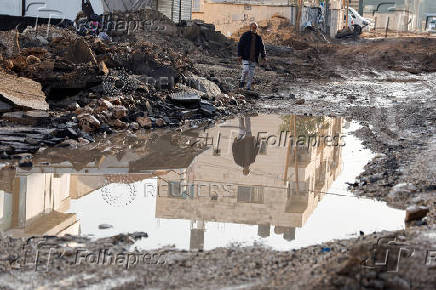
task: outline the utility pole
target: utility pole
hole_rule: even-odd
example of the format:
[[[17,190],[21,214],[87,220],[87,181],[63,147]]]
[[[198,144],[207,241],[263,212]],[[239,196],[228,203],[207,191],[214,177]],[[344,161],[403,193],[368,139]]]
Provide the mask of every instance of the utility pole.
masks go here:
[[[345,0],[346,2],[346,12],[345,10],[346,16],[346,27],[349,28],[348,26],[349,22],[349,0]]]

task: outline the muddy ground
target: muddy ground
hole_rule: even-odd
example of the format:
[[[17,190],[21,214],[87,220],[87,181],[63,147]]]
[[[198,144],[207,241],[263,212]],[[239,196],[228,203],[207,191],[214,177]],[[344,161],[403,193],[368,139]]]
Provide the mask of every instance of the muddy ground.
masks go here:
[[[0,286],[4,289],[42,287],[46,288],[81,287],[105,287],[118,289],[141,288],[176,289],[180,288],[213,289],[387,289],[436,289],[436,261],[431,251],[436,249],[436,184],[435,163],[436,150],[435,129],[436,107],[435,40],[423,38],[413,38],[314,45],[290,47],[268,45],[269,60],[257,70],[254,90],[260,94],[257,99],[247,98],[246,110],[266,113],[339,116],[359,122],[362,127],[356,133],[366,146],[377,154],[350,188],[357,194],[383,200],[398,208],[405,209],[410,206],[424,206],[430,209],[427,217],[409,222],[403,232],[362,233],[359,238],[331,242],[288,252],[279,252],[259,247],[239,248],[224,248],[203,252],[190,252],[167,249],[155,250],[167,261],[161,265],[138,265],[127,270],[121,266],[81,265],[74,264],[74,248],[55,259],[49,270],[35,272],[34,265],[19,262],[25,241],[6,237],[0,238]],[[234,55],[229,57],[196,54],[190,59],[198,73],[217,83],[223,91],[235,92],[240,68]],[[135,237],[119,236],[94,242],[72,237],[52,238],[56,245],[73,241],[85,244],[87,248],[95,251],[108,245],[120,251],[128,250]],[[389,246],[393,252],[405,249],[397,269],[375,264],[372,258],[383,254],[386,241],[396,241]],[[381,248],[376,246],[380,237],[386,237]],[[395,261],[389,261],[386,266],[391,267]]]

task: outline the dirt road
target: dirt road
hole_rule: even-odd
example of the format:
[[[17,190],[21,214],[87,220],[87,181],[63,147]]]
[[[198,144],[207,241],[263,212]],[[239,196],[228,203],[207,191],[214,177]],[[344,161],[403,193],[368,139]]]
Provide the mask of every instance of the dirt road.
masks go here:
[[[270,62],[258,70],[254,86],[260,97],[256,100],[248,100],[248,111],[321,116],[339,116],[359,122],[362,127],[355,134],[363,140],[365,145],[377,154],[350,188],[354,193],[390,202],[392,206],[404,209],[410,206],[425,206],[430,210],[426,218],[413,221],[401,232],[364,233],[358,238],[331,242],[292,251],[280,252],[260,247],[236,248],[220,248],[210,251],[183,251],[164,249],[152,251],[166,258],[163,265],[145,264],[129,269],[115,265],[106,266],[75,263],[74,247],[53,260],[48,271],[35,272],[34,265],[22,265],[17,261],[24,246],[24,240],[0,236],[0,284],[3,289],[30,288],[37,285],[44,288],[66,287],[104,287],[121,289],[138,288],[178,289],[182,287],[208,289],[276,289],[435,289],[436,265],[434,256],[436,234],[435,151],[436,86],[434,40],[426,39],[400,40],[396,39],[372,43],[354,43],[338,48],[330,45],[300,49],[275,46],[268,46]],[[218,84],[224,93],[234,91],[240,70],[235,58],[196,54],[191,60],[199,73]],[[53,244],[72,242],[81,243],[96,253],[106,245],[125,252],[133,242],[132,237],[118,236],[94,242],[73,237],[53,238]],[[371,258],[380,254],[377,247],[381,237],[394,242],[395,250],[406,249],[403,255],[389,258],[401,257],[401,263],[394,270],[375,265]],[[392,266],[390,259],[384,266]]]

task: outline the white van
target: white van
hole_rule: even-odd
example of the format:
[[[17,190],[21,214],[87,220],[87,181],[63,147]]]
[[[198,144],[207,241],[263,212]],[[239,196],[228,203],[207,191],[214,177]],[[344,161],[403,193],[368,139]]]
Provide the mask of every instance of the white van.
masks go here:
[[[367,19],[363,17],[354,9],[350,7],[349,6],[348,13],[348,27],[353,28],[353,31],[358,34],[361,34],[363,28],[371,24],[371,20]]]

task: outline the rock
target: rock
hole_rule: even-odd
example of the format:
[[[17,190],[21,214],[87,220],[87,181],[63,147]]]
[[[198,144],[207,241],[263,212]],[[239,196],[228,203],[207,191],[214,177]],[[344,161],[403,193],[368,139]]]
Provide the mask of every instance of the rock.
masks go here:
[[[244,89],[243,94],[246,98],[257,99],[260,97],[259,94],[251,90],[245,90]]]
[[[151,105],[147,99],[146,103],[146,107],[149,114],[152,115],[153,114],[153,110]]]
[[[114,106],[112,110],[113,113],[113,117],[119,119],[123,118],[127,116],[128,111],[125,107],[121,105],[116,105],[118,106]]]
[[[92,132],[100,128],[100,121],[98,120],[93,116],[87,113],[83,113],[85,114],[82,114],[77,117],[79,121],[79,127],[86,132]]]
[[[139,125],[143,128],[147,128],[148,129],[152,128],[152,120],[148,117],[138,117],[136,120]]]
[[[40,64],[42,60],[37,57],[33,55],[29,55],[26,59],[26,63],[29,65],[31,65]]]
[[[305,104],[305,100],[303,99],[297,99],[295,102],[296,105],[301,105]]]
[[[100,72],[104,75],[108,75],[109,74],[109,70],[106,65],[104,61],[100,61],[99,64],[99,68]]]
[[[401,183],[392,187],[391,191],[388,194],[388,198],[391,198],[389,199],[394,200],[403,195],[413,193],[411,192],[416,192],[416,186],[410,183]]]
[[[135,232],[128,235],[132,236],[135,240],[138,240],[144,238],[148,238],[148,234],[144,232]]]
[[[65,58],[70,61],[76,64],[79,64],[92,62],[93,64],[97,64],[97,62],[94,54],[89,46],[83,38],[78,38],[71,46],[67,52]]]
[[[427,215],[429,212],[429,208],[424,206],[411,206],[406,209],[406,213],[405,222],[415,221],[416,220],[420,220],[427,216]]]
[[[180,93],[173,93],[169,96],[172,102],[176,103],[184,105],[195,104],[196,104],[200,103],[201,99],[201,98],[198,94],[192,93],[186,93],[182,92]]]
[[[131,124],[130,122],[129,129],[134,130],[139,130],[140,126],[137,122],[132,122]]]
[[[108,224],[101,224],[97,227],[101,230],[105,230],[108,229],[113,228],[113,226]]]
[[[114,105],[110,102],[106,100],[100,99],[98,102],[99,106],[104,110],[109,110],[113,109]]]
[[[81,145],[81,146],[90,144],[90,141],[84,138],[80,137],[78,139],[79,145]]]
[[[209,99],[215,98],[216,97],[222,93],[221,90],[218,85],[213,82],[201,77],[194,75],[192,75],[192,76],[188,78],[188,84],[190,87],[195,89],[206,94],[207,95]]]
[[[209,102],[202,100],[200,103],[200,110],[205,116],[210,117],[214,115],[216,111],[216,107],[209,103]]]
[[[19,167],[24,168],[32,168],[33,166],[32,158],[33,158],[31,154],[23,153],[25,154],[18,154],[17,157],[19,158],[18,165]]]
[[[48,124],[50,120],[50,116],[48,112],[44,111],[19,111],[15,112],[12,112],[4,113],[2,117],[3,119],[7,120],[16,124],[27,125],[37,126],[38,125],[44,125]]]
[[[0,72],[0,112],[5,112],[9,111],[13,108],[25,110],[35,110],[46,111],[50,108],[46,101],[46,97],[42,90],[41,84],[27,78],[19,78],[15,76]]]
[[[166,125],[165,121],[161,118],[160,118],[156,120],[156,126],[160,128],[165,126]]]
[[[127,123],[120,121],[122,120],[117,119],[112,122],[112,126],[118,129],[127,129],[129,125]]]
[[[67,147],[72,149],[76,149],[77,148],[79,143],[78,142],[78,141],[71,139],[67,139],[65,140],[58,145],[58,147]]]

